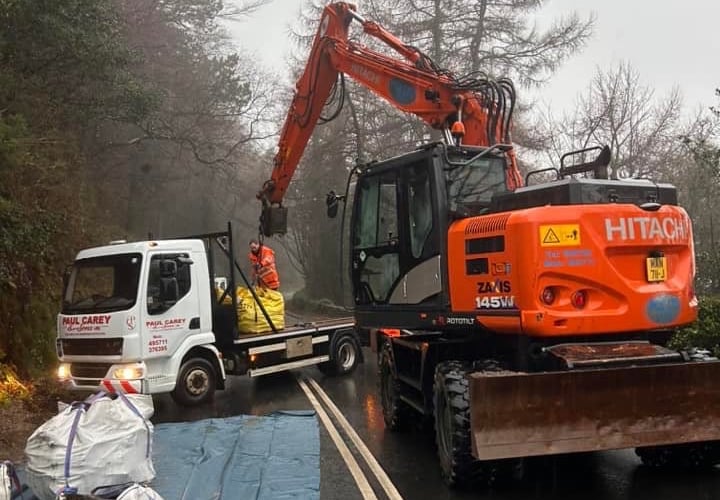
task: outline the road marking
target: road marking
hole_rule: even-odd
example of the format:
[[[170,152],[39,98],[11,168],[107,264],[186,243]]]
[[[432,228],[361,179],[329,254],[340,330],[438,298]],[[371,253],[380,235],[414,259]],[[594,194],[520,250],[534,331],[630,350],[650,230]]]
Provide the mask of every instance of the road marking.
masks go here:
[[[340,453],[356,483],[364,499],[373,500],[378,500],[366,477],[360,468],[357,462],[337,430],[332,421],[312,392],[303,380],[298,379],[297,381],[306,396],[315,409],[334,443]]]
[[[308,381],[328,407],[360,453],[379,482],[390,500],[402,500],[402,497],[385,471],[347,420],[331,399],[314,379],[308,377]]]

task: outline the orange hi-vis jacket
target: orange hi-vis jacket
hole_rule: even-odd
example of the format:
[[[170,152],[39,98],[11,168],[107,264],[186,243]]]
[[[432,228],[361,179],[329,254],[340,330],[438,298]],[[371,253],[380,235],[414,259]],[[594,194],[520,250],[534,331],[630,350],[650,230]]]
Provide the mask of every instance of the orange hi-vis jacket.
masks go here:
[[[253,276],[259,285],[275,290],[279,289],[279,276],[276,269],[275,260],[275,252],[270,248],[264,245],[260,247],[259,255],[254,254],[251,250],[249,254],[249,258],[253,268]]]

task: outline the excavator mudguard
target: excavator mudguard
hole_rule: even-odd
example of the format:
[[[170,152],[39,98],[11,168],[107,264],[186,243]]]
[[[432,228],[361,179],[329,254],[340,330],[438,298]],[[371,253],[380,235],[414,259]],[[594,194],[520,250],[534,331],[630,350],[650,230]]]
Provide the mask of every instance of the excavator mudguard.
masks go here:
[[[714,440],[720,440],[720,361],[671,363],[615,368],[605,368],[538,373],[499,372],[477,372],[469,375],[473,455],[477,458],[485,460],[651,446]]]

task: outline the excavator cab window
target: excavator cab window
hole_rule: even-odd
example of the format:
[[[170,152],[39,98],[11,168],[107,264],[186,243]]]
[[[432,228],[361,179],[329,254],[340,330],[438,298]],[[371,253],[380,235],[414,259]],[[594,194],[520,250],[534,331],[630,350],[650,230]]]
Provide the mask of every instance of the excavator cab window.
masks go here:
[[[453,218],[464,218],[483,214],[488,211],[493,195],[508,192],[506,181],[506,159],[502,157],[486,155],[480,156],[467,154],[470,152],[453,152],[449,151],[447,157],[447,163],[444,168],[446,180],[448,207],[449,212]]]
[[[399,248],[397,178],[395,170],[370,176],[359,179],[356,194],[357,205],[356,209],[353,244],[354,266],[359,275],[359,299],[360,303],[381,302],[386,300],[393,285],[399,274],[400,253]]]
[[[431,187],[429,175],[427,168],[423,165],[418,165],[407,170],[407,188],[410,253],[414,259],[418,259],[422,257],[424,249],[433,229],[433,209]]]

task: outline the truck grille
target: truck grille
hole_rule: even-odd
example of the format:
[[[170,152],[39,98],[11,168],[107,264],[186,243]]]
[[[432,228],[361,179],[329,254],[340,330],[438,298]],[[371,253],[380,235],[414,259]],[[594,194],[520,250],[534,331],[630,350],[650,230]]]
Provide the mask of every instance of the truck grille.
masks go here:
[[[71,363],[71,373],[72,377],[81,378],[101,379],[105,377],[109,369],[112,364],[108,363]]]
[[[123,338],[102,338],[100,339],[61,339],[62,355],[122,355],[123,347]]]

